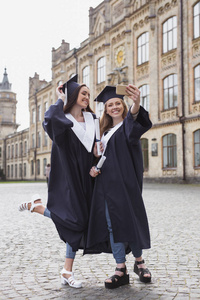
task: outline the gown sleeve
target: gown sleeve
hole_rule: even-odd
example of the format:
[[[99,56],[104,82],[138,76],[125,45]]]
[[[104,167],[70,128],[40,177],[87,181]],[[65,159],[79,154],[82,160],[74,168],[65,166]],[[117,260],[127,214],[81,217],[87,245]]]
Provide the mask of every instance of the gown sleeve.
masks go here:
[[[130,112],[130,108],[127,115],[127,116],[124,121],[124,128],[126,136],[129,142],[133,145],[136,144],[134,145],[138,144],[139,141],[141,136],[152,127],[152,124],[149,118],[148,112],[141,106],[140,107],[139,112],[137,117],[138,118],[134,119],[131,113]]]
[[[62,138],[64,134],[65,134],[67,129],[73,127],[73,123],[68,119],[66,118],[64,112],[63,113],[63,108],[64,102],[60,99],[58,99],[56,103],[50,106],[48,110],[45,113],[43,124],[43,127],[51,139],[54,143],[58,144],[62,143]]]

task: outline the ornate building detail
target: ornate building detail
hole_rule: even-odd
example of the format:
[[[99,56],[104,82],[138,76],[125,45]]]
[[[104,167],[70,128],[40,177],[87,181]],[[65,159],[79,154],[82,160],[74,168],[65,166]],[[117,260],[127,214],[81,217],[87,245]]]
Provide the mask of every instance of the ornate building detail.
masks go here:
[[[200,113],[200,102],[193,104],[192,107],[192,113]]]
[[[108,79],[109,85],[114,85],[122,83],[122,84],[126,84],[128,83],[127,74],[128,70],[128,66],[124,66],[120,68],[115,68],[112,73],[108,74]]]
[[[200,55],[200,39],[195,39],[193,42],[192,49],[192,53],[193,57],[196,57]]]
[[[120,2],[116,5],[113,7],[113,14],[115,18],[121,17],[120,16],[123,14],[124,2],[122,1]]]
[[[141,29],[144,25],[149,23],[149,16],[147,16],[143,19],[142,19],[138,22],[133,25],[133,29],[136,31],[140,26]]]
[[[178,5],[178,4],[177,0],[172,0],[170,4],[170,2],[168,2],[163,6],[161,6],[158,10],[158,15],[162,15],[163,14],[169,10],[174,6]]]
[[[118,43],[124,39],[126,32],[127,31],[122,31],[122,32],[117,34],[117,36],[113,37],[111,41],[112,45],[116,44],[117,43]]]
[[[148,78],[149,74],[149,64],[147,61],[147,63],[140,65],[142,66],[137,66],[136,76],[137,80],[142,80],[140,79]]]
[[[161,113],[161,121],[166,121],[173,120],[177,118],[177,109],[175,108],[170,110],[162,112]]]
[[[118,47],[115,53],[115,63],[117,67],[122,67],[124,65],[125,61],[125,47],[123,46],[119,46],[121,47]]]
[[[67,67],[67,72],[74,71],[76,67],[76,63],[75,62],[71,64]]]
[[[177,58],[176,49],[175,51],[168,53],[170,54],[163,55],[161,62],[161,66],[162,70],[166,70],[177,65]]]
[[[171,170],[169,169],[167,170],[163,170],[162,176],[163,174],[164,178],[166,176],[176,176],[177,175],[177,171],[175,169]]]

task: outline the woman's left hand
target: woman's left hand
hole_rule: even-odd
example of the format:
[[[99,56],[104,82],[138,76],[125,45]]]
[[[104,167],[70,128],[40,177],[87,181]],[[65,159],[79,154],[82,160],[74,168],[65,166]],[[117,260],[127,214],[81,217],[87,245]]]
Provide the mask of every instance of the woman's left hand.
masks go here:
[[[129,84],[126,89],[127,93],[129,94],[128,97],[133,100],[133,104],[131,108],[131,113],[134,114],[138,112],[140,107],[140,91],[135,85]]]
[[[96,166],[93,166],[90,171],[89,174],[93,177],[95,177],[99,175],[100,171],[97,171],[95,167]]]
[[[93,148],[93,153],[95,157],[100,157],[100,155],[98,155],[97,150],[97,144],[95,141],[94,150]],[[101,154],[103,152],[104,148],[102,143],[100,140],[100,148]]]

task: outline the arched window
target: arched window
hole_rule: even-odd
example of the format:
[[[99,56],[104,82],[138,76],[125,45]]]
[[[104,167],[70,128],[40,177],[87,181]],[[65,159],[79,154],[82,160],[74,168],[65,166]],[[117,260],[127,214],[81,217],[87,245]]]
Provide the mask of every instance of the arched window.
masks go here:
[[[97,62],[97,82],[98,84],[105,81],[106,79],[106,66],[105,57],[100,58]]]
[[[142,105],[145,109],[145,110],[149,111],[149,85],[144,85],[139,88],[139,89],[141,93],[140,94],[140,101],[141,107]]]
[[[138,56],[137,54],[138,61],[138,65],[140,65],[148,61],[149,61],[149,32],[146,32],[144,33],[138,37],[137,46],[137,50]]]
[[[163,137],[163,168],[176,168],[177,166],[177,150],[176,139],[176,135],[174,134],[168,134],[164,136]]]
[[[198,130],[194,132],[194,167],[200,167],[200,129],[198,129]]]
[[[37,175],[40,175],[40,159],[37,159]]]
[[[195,102],[200,101],[200,65],[199,65],[195,67],[194,70],[194,95],[195,93],[194,98],[195,98],[194,100]]]
[[[178,17],[174,16],[170,18],[165,22],[163,24],[163,53],[165,53],[173,49],[177,48],[177,18]]]
[[[172,108],[177,107],[177,99],[178,93],[177,80],[177,74],[172,74],[168,76],[163,80],[163,94],[164,104],[163,106],[164,110]]]
[[[200,35],[200,2],[198,2],[195,6],[194,4],[193,11],[193,34],[194,38],[198,38]]]
[[[148,151],[149,153],[148,148],[148,139],[144,138],[142,138],[141,141],[142,154],[143,158],[143,165],[144,171],[147,171],[149,167],[149,160]]]
[[[82,81],[88,88],[90,85],[90,81],[89,78],[90,80],[89,75],[90,75],[89,70],[89,66],[86,66],[82,71]]]

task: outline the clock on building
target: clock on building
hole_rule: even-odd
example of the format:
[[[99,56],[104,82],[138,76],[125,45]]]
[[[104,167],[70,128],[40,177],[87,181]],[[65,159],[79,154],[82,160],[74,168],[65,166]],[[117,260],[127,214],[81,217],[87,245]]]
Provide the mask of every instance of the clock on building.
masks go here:
[[[119,46],[121,47],[117,48],[115,55],[115,62],[117,66],[117,67],[121,67],[124,63],[125,59],[125,50],[123,46]]]

